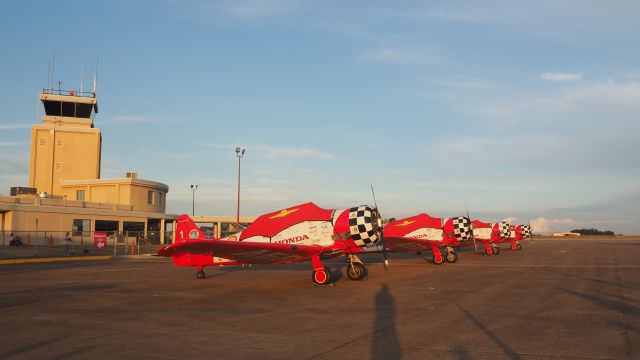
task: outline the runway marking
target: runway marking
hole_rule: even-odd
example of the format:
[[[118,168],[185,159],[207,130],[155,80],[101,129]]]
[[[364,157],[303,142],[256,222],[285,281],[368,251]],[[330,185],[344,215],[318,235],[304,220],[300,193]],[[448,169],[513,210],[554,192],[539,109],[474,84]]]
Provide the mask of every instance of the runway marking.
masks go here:
[[[153,267],[140,267],[136,268],[118,269],[98,270],[73,270],[68,272],[81,273],[94,273],[111,272],[126,271],[137,270],[150,269]]]
[[[409,263],[391,262],[389,266],[390,268],[397,267],[406,267],[413,266],[430,267],[440,269],[451,267],[458,267],[462,266],[469,267],[529,267],[552,268],[626,268],[633,269],[640,268],[640,265],[576,265],[532,264],[515,264],[511,265],[507,264],[464,264],[460,263],[443,265],[438,266],[428,262],[420,263]],[[338,265],[341,263],[327,263],[327,265]],[[376,263],[370,263],[368,266],[379,265]]]
[[[456,264],[453,266],[484,267],[531,267],[554,268],[558,267],[563,268],[640,268],[640,265],[564,265],[542,264],[528,264],[514,265],[492,264]]]
[[[109,255],[110,256],[97,256],[75,257],[66,257],[44,258],[26,258],[10,259],[0,260],[0,264],[11,264],[34,263],[62,262],[75,261],[79,261],[102,260],[110,260],[114,257]]]

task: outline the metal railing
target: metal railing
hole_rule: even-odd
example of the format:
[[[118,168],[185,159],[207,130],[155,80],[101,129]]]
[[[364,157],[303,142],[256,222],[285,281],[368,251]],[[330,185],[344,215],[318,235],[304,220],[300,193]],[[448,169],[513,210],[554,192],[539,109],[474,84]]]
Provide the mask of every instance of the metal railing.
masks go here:
[[[82,91],[82,92],[74,90],[53,89],[49,88],[50,89],[44,89],[43,88],[42,93],[46,94],[59,95],[77,96],[82,97],[88,97],[95,98],[95,93],[93,92]]]
[[[79,231],[11,231],[0,231],[0,257],[39,257],[77,256],[106,255],[118,256],[123,255],[139,255],[156,254],[157,250],[163,246],[160,242],[160,232],[148,231]],[[172,237],[172,231],[163,233],[169,244]],[[65,238],[68,232],[71,242],[65,250]]]

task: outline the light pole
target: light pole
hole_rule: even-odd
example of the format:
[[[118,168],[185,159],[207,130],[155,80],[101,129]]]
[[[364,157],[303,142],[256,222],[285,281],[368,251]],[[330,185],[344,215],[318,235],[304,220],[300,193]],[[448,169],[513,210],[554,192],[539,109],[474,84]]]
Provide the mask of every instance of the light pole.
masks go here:
[[[240,207],[240,161],[243,156],[245,152],[245,149],[241,149],[240,147],[236,147],[235,151],[238,159],[238,180],[237,201],[237,219],[238,231],[240,227],[239,219]]]
[[[190,185],[192,192],[192,216],[195,216],[195,191],[196,191],[198,187],[197,183],[196,185]]]

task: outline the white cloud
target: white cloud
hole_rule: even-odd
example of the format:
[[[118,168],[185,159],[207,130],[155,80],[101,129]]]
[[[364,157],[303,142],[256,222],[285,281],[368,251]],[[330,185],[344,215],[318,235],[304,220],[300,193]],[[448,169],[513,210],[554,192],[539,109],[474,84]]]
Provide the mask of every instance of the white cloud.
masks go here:
[[[515,226],[517,219],[516,217],[507,217],[502,220],[505,221],[510,224]]]
[[[450,80],[438,81],[433,81],[434,84],[439,85],[459,88],[468,89],[491,89],[495,90],[497,89],[506,88],[506,85],[497,82],[471,78],[462,77],[458,77]]]
[[[554,232],[564,232],[569,231],[577,225],[575,221],[571,218],[557,219],[548,219],[544,217],[539,217],[530,221],[533,232],[537,234],[546,234]]]
[[[312,149],[300,147],[299,148],[293,147],[275,147],[255,145],[246,150],[246,155],[255,154],[269,160],[278,159],[304,159],[308,158],[325,159],[329,159],[334,157],[333,154]],[[210,143],[199,143],[196,145],[207,147],[222,149],[227,149],[232,152],[233,152],[237,145]]]
[[[534,29],[539,32],[546,31],[557,38],[563,34],[557,31],[561,29],[565,32],[582,32],[587,31],[625,28],[637,26],[637,21],[634,16],[640,9],[638,2],[634,0],[617,0],[615,6],[596,0],[567,1],[561,2],[550,0],[520,1],[516,2],[499,0],[478,1],[463,1],[443,2],[435,5],[417,6],[399,11],[386,12],[404,18],[421,20],[430,19],[440,19],[448,21],[477,24],[503,24],[522,29]],[[545,27],[540,27],[540,19],[545,19]]]
[[[16,123],[18,124],[0,124],[0,130],[5,130],[24,129],[29,129],[33,126],[30,124]]]
[[[429,54],[427,51],[414,49],[384,48],[386,49],[381,49],[370,52],[362,56],[363,60],[400,65],[411,65],[430,64],[441,63],[442,59],[439,55]]]
[[[241,18],[266,16],[289,12],[299,7],[304,1],[302,0],[232,0],[230,1],[216,1],[208,6],[209,10],[215,14],[220,13],[228,16]]]
[[[154,120],[144,115],[116,115],[111,118],[106,120],[100,119],[96,119],[96,123],[101,124],[145,124],[157,122],[157,120]]]
[[[264,157],[268,159],[286,158],[297,159],[310,158],[329,159],[333,157],[333,154],[323,152],[311,149],[305,148],[298,148],[276,147],[266,147],[261,149],[264,153]]]
[[[20,146],[24,144],[22,142],[8,141],[0,141],[0,147],[7,147]]]
[[[544,80],[558,82],[570,81],[574,81],[579,80],[583,78],[583,74],[571,73],[553,73],[547,72],[540,77]]]

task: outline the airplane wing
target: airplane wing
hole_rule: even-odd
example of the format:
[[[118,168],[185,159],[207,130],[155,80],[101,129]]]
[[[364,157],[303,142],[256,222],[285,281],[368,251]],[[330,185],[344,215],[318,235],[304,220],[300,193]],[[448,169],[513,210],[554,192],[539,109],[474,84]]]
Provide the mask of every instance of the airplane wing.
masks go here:
[[[410,251],[420,251],[429,249],[433,246],[437,246],[441,245],[443,240],[442,219],[432,217],[424,213],[416,216],[391,222],[384,227],[385,245],[389,251],[399,252]]]
[[[304,260],[313,256],[323,254],[323,247],[315,245],[304,245],[273,243],[264,243],[244,241],[214,240],[195,239],[169,245],[163,248],[158,251],[158,255],[168,257],[182,253],[194,254],[208,256],[214,256],[242,262],[263,264],[284,263]]]
[[[432,240],[424,239],[420,239],[413,237],[395,237],[393,238],[385,238],[385,245],[388,250],[392,252],[408,252],[421,251],[431,249],[433,245],[437,246],[440,242]]]

